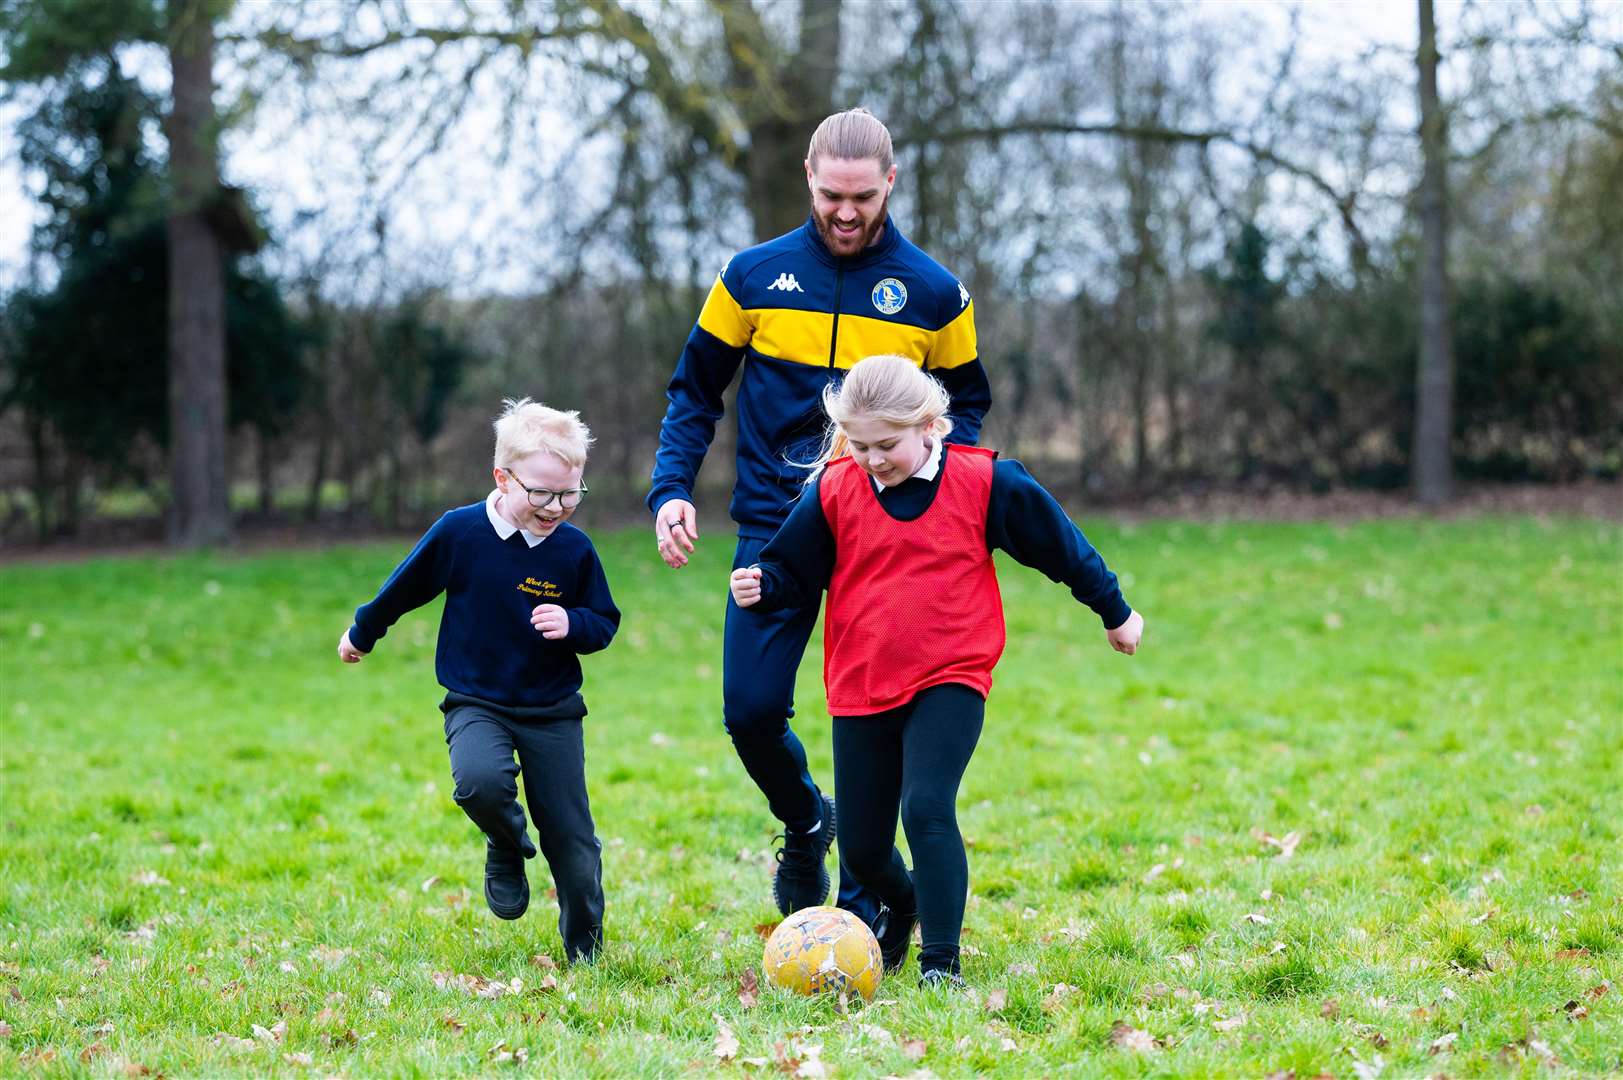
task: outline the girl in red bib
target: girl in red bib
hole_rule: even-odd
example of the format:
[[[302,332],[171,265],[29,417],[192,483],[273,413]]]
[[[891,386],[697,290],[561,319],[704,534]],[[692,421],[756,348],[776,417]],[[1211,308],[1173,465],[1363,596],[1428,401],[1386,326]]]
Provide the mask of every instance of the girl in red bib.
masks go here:
[[[729,584],[737,606],[761,611],[815,604],[825,588],[825,685],[831,714],[843,864],[885,904],[874,927],[889,972],[904,965],[914,923],[921,925],[920,980],[927,985],[960,985],[959,944],[968,879],[967,861],[954,810],[958,787],[981,732],[985,701],[1006,636],[992,552],[998,548],[1063,584],[1101,617],[1110,646],[1131,655],[1140,641],[1144,621],[1123,600],[1116,577],[1059,505],[1016,461],[999,461],[993,451],[947,444],[949,396],[940,384],[905,357],[877,356],[862,360],[823,394],[831,429],[823,455],[812,466],[806,490],[754,566],[734,570]],[[911,874],[893,843],[899,815],[916,863]]]

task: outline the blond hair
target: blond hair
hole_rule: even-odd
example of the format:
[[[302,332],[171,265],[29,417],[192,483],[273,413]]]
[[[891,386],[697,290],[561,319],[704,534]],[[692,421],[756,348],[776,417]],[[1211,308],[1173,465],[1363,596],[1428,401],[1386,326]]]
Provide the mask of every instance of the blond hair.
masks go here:
[[[848,160],[877,160],[883,173],[888,173],[894,162],[892,139],[888,128],[865,108],[857,107],[827,117],[817,127],[808,145],[807,162],[815,171],[820,157]]]
[[[504,412],[494,422],[495,440],[494,467],[507,469],[520,459],[538,452],[550,453],[572,468],[585,468],[588,449],[594,440],[587,426],[580,420],[578,411],[557,410],[526,397],[517,400],[504,399]]]
[[[948,415],[951,397],[943,385],[911,359],[895,355],[877,355],[862,359],[849,370],[841,386],[825,386],[822,397],[823,408],[830,421],[821,454],[805,467],[810,471],[805,483],[813,483],[829,463],[849,453],[849,441],[842,425],[856,418],[876,420],[904,428],[925,426],[928,434],[940,440],[950,433],[954,425]]]

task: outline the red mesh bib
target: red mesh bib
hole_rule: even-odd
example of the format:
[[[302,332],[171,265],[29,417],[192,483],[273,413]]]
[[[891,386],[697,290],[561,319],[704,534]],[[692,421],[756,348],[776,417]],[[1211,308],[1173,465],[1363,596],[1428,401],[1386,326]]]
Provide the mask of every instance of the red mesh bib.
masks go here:
[[[830,712],[835,715],[868,715],[898,707],[928,687],[950,683],[966,684],[986,696],[1005,643],[1005,629],[999,589],[985,531],[996,453],[986,449],[949,445],[938,487],[930,507],[915,521],[896,521],[881,507],[871,478],[848,456],[830,464],[821,478],[818,495],[835,542],[836,556],[825,611],[825,682]]]

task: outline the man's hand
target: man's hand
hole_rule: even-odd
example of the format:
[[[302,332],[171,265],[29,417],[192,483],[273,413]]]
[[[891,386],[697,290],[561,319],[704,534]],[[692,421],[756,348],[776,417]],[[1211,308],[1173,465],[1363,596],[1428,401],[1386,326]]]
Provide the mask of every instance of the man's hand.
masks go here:
[[[1138,612],[1134,610],[1123,624],[1107,632],[1107,638],[1112,648],[1123,654],[1132,655],[1136,652],[1143,632],[1144,620]]]
[[[761,570],[757,567],[748,567],[734,570],[730,579],[730,588],[735,603],[741,608],[747,608],[757,603],[761,597]]]
[[[355,648],[352,644],[347,629],[339,641],[337,651],[341,660],[346,663],[359,663],[367,654]]]
[[[540,604],[533,609],[531,620],[533,626],[548,640],[557,640],[566,637],[569,631],[569,621],[567,611],[556,604]]]
[[[683,499],[674,498],[667,500],[658,507],[655,514],[655,530],[659,553],[668,566],[676,570],[688,563],[688,554],[696,550],[693,541],[697,539],[696,509],[692,503]]]

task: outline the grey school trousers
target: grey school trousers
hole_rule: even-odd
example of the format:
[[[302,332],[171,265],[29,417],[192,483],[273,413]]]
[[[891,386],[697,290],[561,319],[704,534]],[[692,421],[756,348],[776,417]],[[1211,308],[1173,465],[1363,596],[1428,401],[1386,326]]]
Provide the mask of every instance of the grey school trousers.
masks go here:
[[[517,800],[517,778],[523,777],[525,798],[545,860],[551,872],[560,909],[559,928],[568,959],[591,959],[601,941],[604,900],[601,882],[601,847],[590,812],[585,780],[583,729],[581,719],[520,719],[494,705],[455,704],[445,711],[445,732],[455,786],[453,798],[494,847],[520,851],[527,860],[538,853],[527,832],[525,812]]]

